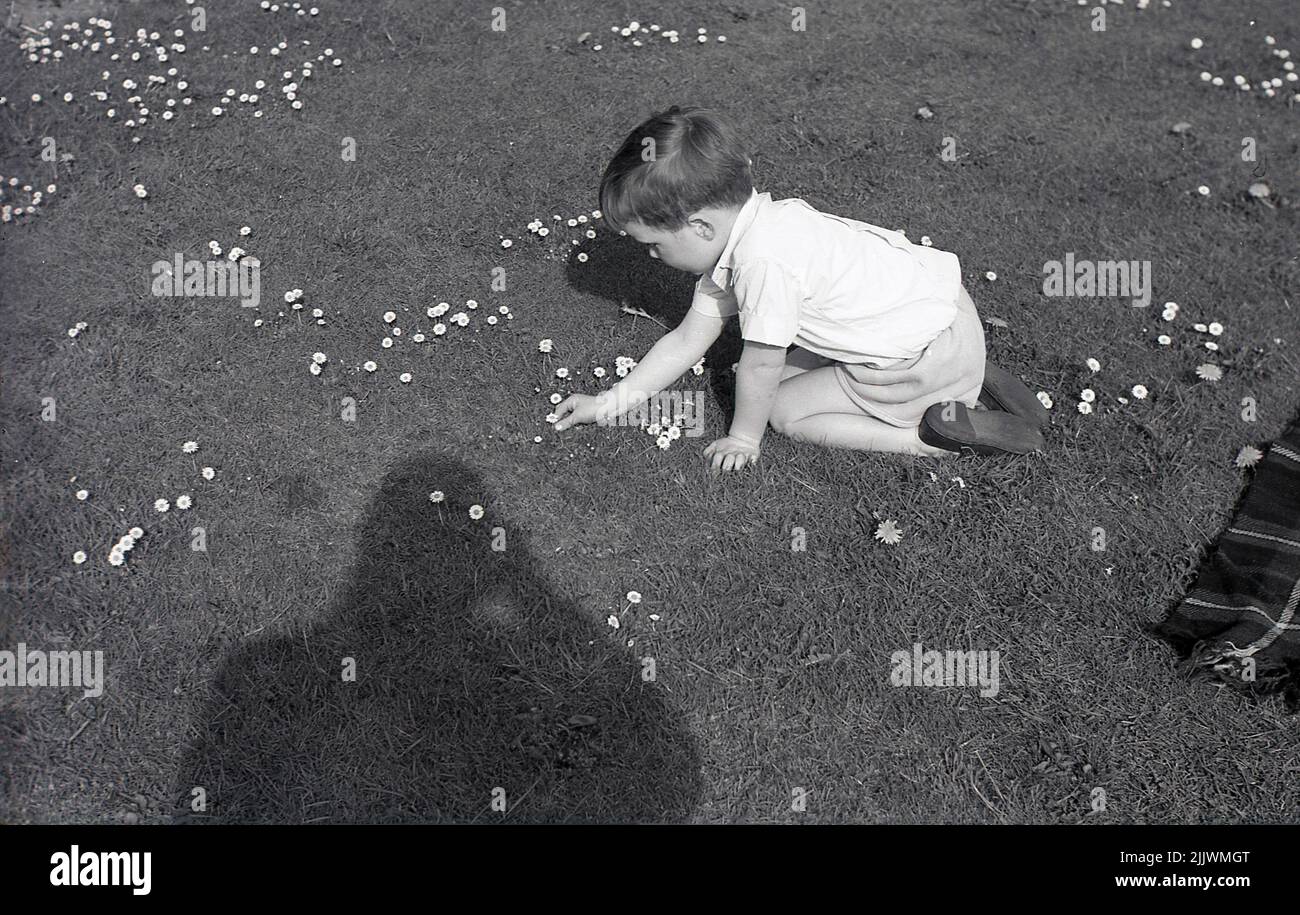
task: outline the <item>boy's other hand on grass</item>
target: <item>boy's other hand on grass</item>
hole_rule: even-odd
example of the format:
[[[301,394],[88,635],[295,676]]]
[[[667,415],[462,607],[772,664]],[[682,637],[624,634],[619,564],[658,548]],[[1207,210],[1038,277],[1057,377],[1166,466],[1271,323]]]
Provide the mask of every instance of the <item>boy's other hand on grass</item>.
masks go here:
[[[704,449],[704,458],[712,461],[712,469],[715,473],[719,471],[727,472],[740,469],[757,463],[760,455],[759,445],[731,436],[725,436],[716,440]]]
[[[554,425],[556,432],[563,431],[575,425],[591,423],[597,421],[600,404],[596,396],[580,394],[572,394],[557,406],[555,412],[558,418]]]

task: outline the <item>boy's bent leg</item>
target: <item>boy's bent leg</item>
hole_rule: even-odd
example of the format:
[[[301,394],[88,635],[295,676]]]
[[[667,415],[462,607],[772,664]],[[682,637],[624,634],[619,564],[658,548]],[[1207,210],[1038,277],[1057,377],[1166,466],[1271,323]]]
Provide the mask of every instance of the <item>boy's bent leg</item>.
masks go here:
[[[954,452],[926,444],[920,439],[918,428],[895,426],[867,414],[845,393],[835,373],[835,365],[831,365],[792,376],[780,384],[770,420],[771,427],[779,433],[795,439],[829,447],[934,456],[948,456]]]
[[[953,456],[954,451],[929,445],[920,439],[918,427],[905,428],[891,425],[866,414],[823,413],[808,416],[785,426],[784,434],[793,439],[828,447],[891,453],[902,453],[933,457]]]

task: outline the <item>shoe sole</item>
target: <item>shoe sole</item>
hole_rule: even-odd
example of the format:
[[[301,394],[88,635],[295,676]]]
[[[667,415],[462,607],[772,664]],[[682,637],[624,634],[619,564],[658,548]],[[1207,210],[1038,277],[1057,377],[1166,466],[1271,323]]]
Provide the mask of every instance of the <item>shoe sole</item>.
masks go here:
[[[972,410],[959,403],[952,403],[954,419],[948,420],[943,419],[943,412],[948,403],[931,405],[924,415],[919,427],[919,437],[926,444],[958,453],[967,449],[979,455],[991,456],[1003,454],[1027,454],[1043,450],[1045,443],[1043,435],[1032,421],[1009,412]]]

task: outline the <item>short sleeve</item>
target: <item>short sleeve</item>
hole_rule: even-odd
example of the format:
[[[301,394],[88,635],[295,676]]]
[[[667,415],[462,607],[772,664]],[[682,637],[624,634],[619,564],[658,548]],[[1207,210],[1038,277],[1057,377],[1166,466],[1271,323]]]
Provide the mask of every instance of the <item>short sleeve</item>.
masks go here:
[[[736,274],[734,287],[736,299],[742,304],[740,315],[742,338],[750,341],[785,347],[792,344],[799,331],[800,306],[803,300],[802,286],[789,269],[775,262],[757,261],[744,265]]]
[[[736,296],[729,290],[724,290],[714,283],[709,274],[705,273],[701,275],[696,284],[692,302],[690,307],[694,310],[713,317],[729,317],[737,314],[739,310]]]

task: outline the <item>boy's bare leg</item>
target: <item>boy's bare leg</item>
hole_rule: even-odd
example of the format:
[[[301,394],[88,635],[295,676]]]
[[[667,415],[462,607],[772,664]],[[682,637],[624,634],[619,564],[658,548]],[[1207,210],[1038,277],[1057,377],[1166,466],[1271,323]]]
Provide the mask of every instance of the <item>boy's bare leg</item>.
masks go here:
[[[953,456],[955,452],[931,446],[920,440],[917,428],[900,428],[863,414],[823,413],[810,415],[786,425],[783,433],[791,438],[827,447],[895,453],[906,453],[931,457]]]
[[[928,445],[920,440],[917,428],[896,427],[866,414],[845,394],[834,374],[834,365],[796,372],[781,383],[770,421],[776,431],[794,439],[828,447],[930,456],[952,456],[954,452]]]

